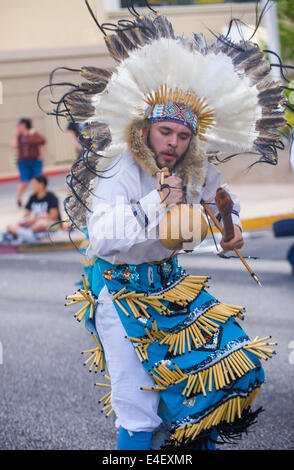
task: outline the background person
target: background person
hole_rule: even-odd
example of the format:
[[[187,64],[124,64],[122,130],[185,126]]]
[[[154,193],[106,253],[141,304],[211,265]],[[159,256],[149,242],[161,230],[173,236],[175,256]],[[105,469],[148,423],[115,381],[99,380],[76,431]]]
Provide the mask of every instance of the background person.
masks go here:
[[[14,139],[11,146],[13,149],[17,150],[18,156],[17,164],[20,175],[20,181],[17,192],[17,203],[20,208],[22,204],[21,198],[23,194],[32,178],[37,175],[42,174],[43,162],[42,160],[46,149],[46,140],[41,133],[35,130],[32,126],[32,119],[23,118],[19,120],[16,129]]]
[[[35,233],[48,231],[51,225],[61,220],[58,199],[52,192],[47,191],[47,178],[43,175],[37,175],[32,180],[32,185],[33,193],[26,204],[24,216],[18,223],[9,225],[7,228],[8,233],[15,237],[34,238]],[[6,238],[8,239],[7,233]]]
[[[86,305],[75,314],[78,321],[85,319],[85,325],[94,337],[95,349],[89,350],[90,371],[108,368],[105,378],[112,383],[95,385],[112,389],[98,401],[104,401],[103,411],[116,416],[115,425],[120,428],[117,446],[118,450],[190,450],[214,448],[218,434],[223,441],[239,438],[256,419],[262,408],[252,411],[251,407],[264,381],[264,372],[259,359],[271,357],[275,343],[260,343],[268,338],[251,341],[234,317],[243,319],[243,307],[224,304],[207,292],[206,275],[202,276],[195,262],[196,275],[188,274],[177,261],[178,244],[166,249],[160,234],[161,216],[168,218],[177,204],[183,209],[202,202],[208,205],[216,218],[235,224],[231,247],[221,244],[224,251],[243,246],[239,220],[239,204],[233,206],[230,214],[225,211],[218,213],[217,190],[221,185],[221,176],[209,160],[210,152],[233,152],[258,151],[262,162],[271,157],[278,144],[275,129],[286,123],[282,111],[278,118],[276,111],[281,99],[275,83],[266,82],[266,94],[260,86],[270,67],[257,45],[245,40],[235,45],[221,35],[209,49],[203,35],[194,33],[194,44],[189,38],[175,36],[171,23],[162,15],[147,15],[128,23],[128,36],[119,30],[106,40],[111,56],[121,63],[109,78],[108,70],[91,68],[91,78],[86,67],[82,70],[93,81],[102,77],[106,82],[100,93],[92,89],[94,97],[90,106],[86,106],[90,86],[85,86],[79,98],[86,105],[73,107],[77,120],[90,116],[92,126],[84,149],[96,148],[91,155],[97,164],[95,172],[89,169],[86,158],[72,167],[71,196],[65,200],[65,209],[75,226],[88,229],[89,245],[86,256],[94,261],[88,287],[84,278],[84,297],[81,290],[68,297],[68,305],[88,299]],[[111,132],[105,143],[105,128]],[[100,150],[107,161],[100,161]]]

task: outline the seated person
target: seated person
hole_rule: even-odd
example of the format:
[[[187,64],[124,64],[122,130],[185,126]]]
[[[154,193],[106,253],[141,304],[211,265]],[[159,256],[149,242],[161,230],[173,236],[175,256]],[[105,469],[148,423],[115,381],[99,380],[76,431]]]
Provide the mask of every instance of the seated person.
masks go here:
[[[26,205],[23,219],[18,223],[9,225],[7,228],[8,233],[6,235],[5,239],[9,239],[9,234],[16,238],[18,237],[23,238],[23,241],[32,241],[29,239],[38,238],[35,235],[41,232],[47,232],[53,224],[61,220],[59,209],[59,205],[57,197],[51,192],[47,191],[47,178],[43,175],[38,175],[33,178],[31,183],[33,192]],[[51,228],[55,230],[59,228],[58,224]]]

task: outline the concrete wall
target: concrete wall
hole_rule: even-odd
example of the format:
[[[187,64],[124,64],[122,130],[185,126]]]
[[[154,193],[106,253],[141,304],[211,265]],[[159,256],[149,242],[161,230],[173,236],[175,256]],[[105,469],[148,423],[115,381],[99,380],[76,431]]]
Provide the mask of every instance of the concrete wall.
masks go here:
[[[7,51],[55,48],[61,49],[66,47],[87,46],[102,43],[103,39],[94,22],[91,18],[83,0],[1,0],[0,35],[0,51]],[[234,15],[251,24],[255,24],[255,3],[228,3],[200,4],[171,7],[156,7],[157,10],[167,15],[172,22],[177,33],[189,35],[194,31],[207,31],[207,27],[215,31],[220,31],[221,27],[227,24],[233,10]],[[111,0],[90,0],[90,3],[100,22],[115,21],[119,18],[131,17],[127,9],[112,10],[119,2]],[[147,10],[138,9],[143,12]]]
[[[17,120],[21,117],[32,117],[35,128],[39,130],[47,137],[48,146],[44,161],[47,166],[72,162],[75,157],[74,147],[66,133],[61,132],[57,125],[54,117],[46,114],[39,109],[37,102],[37,93],[40,88],[48,83],[49,73],[55,68],[61,66],[79,68],[83,65],[91,65],[98,66],[102,63],[108,67],[112,67],[113,63],[106,53],[104,46],[96,45],[97,46],[82,47],[70,48],[23,51],[13,52],[13,60],[8,52],[2,52],[0,60],[0,75],[3,86],[3,103],[0,107],[0,172],[10,172],[15,171],[15,160],[14,151],[10,150],[10,145]],[[68,82],[79,83],[79,73],[62,72],[56,74],[56,80]],[[49,95],[46,91],[41,98],[41,106],[50,111],[53,105],[49,104]],[[66,131],[67,123],[66,119],[61,120],[61,125]]]
[[[90,17],[87,9],[83,0],[1,0],[0,37],[0,50],[9,51],[20,50],[62,48],[78,46],[85,46],[97,44],[101,39],[97,33],[97,29]],[[103,0],[90,0],[99,17],[104,16],[104,4]]]
[[[25,0],[16,0],[12,1],[1,0],[0,37],[0,79],[3,89],[3,102],[0,106],[0,173],[15,172],[15,156],[10,146],[17,120],[21,117],[32,117],[35,127],[45,134],[48,140],[48,147],[44,162],[48,166],[59,164],[63,165],[73,161],[75,152],[69,137],[58,129],[54,117],[45,115],[39,108],[36,101],[37,91],[48,82],[49,73],[56,67],[63,66],[78,68],[84,65],[112,67],[114,62],[108,57],[102,35],[88,13],[83,0]],[[191,6],[158,8],[162,13],[167,14],[174,26],[176,33],[191,36],[193,31],[202,31],[213,39],[207,28],[219,32],[228,24],[233,7],[233,14],[251,25],[255,24],[255,6],[251,3],[221,3],[212,5],[201,4]],[[108,11],[105,5],[111,5],[108,0],[92,0],[91,4],[100,21],[116,22],[119,18],[130,17],[126,9]],[[263,179],[265,174],[267,178],[289,178],[289,167],[284,159],[284,167],[264,170],[254,169],[254,178]],[[239,165],[231,163],[222,167],[227,179],[239,174]],[[58,72],[57,79],[79,83],[79,75],[71,72]],[[48,97],[44,93],[42,103],[46,103]],[[252,181],[252,175],[243,178]],[[62,126],[66,128],[66,120]]]

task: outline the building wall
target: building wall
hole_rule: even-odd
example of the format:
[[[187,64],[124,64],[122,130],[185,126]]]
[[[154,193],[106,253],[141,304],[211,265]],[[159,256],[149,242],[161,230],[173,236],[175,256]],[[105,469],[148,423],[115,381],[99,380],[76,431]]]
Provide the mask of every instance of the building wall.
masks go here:
[[[83,0],[1,0],[0,35],[0,50],[7,51],[38,49],[64,48],[69,47],[94,45],[102,41],[95,25],[90,16]],[[91,3],[97,11],[98,16],[104,15],[104,4],[103,0],[91,0]]]
[[[0,78],[3,90],[3,102],[0,106],[0,173],[15,172],[15,156],[10,147],[16,123],[20,117],[32,117],[35,127],[47,137],[48,145],[45,160],[47,166],[68,164],[76,157],[73,145],[65,132],[61,132],[53,116],[48,116],[39,109],[36,98],[38,90],[48,83],[50,71],[57,67],[63,66],[78,68],[84,65],[102,66],[111,68],[114,64],[107,54],[102,35],[88,13],[83,0],[37,0],[15,1],[1,0],[0,37]],[[224,26],[228,24],[233,7],[233,14],[250,24],[255,24],[255,6],[251,3],[231,4],[221,4],[158,8],[160,12],[167,14],[174,26],[176,33],[191,36],[194,31],[201,31],[213,37],[207,30],[208,26],[213,31],[220,32]],[[104,8],[110,5],[109,0],[92,0],[91,5],[101,21],[115,22],[120,18],[130,17],[128,11]],[[60,81],[79,83],[79,74],[67,71],[59,71],[55,77]],[[228,178],[239,171],[234,163],[222,167]],[[49,93],[43,92],[41,103],[48,109]],[[289,169],[285,163],[281,174],[289,177]],[[262,179],[264,174],[256,168],[255,178]],[[277,168],[274,173],[268,173],[270,178],[277,178]],[[61,124],[65,130],[67,125],[65,119]]]
[[[82,47],[70,48],[23,51],[14,52],[12,59],[8,53],[2,53],[0,60],[0,75],[3,87],[3,103],[0,107],[0,172],[15,172],[15,158],[14,151],[9,147],[13,138],[16,123],[20,117],[28,117],[32,118],[34,126],[46,136],[48,142],[45,160],[47,166],[72,162],[75,157],[75,149],[68,135],[59,129],[53,116],[48,115],[40,109],[37,103],[37,94],[39,89],[48,84],[50,72],[57,67],[63,66],[77,69],[84,65],[98,66],[103,64],[110,68],[114,64],[107,54],[104,46],[98,45],[94,47]],[[79,73],[62,71],[56,73],[56,81],[62,82],[79,83]],[[48,112],[55,106],[49,103],[50,98],[54,100],[59,96],[49,97],[49,91],[45,90],[41,95],[40,104]],[[61,117],[60,122],[62,128],[66,131],[68,121]]]
[[[1,0],[0,35],[0,51],[6,51],[60,48],[95,45],[103,42],[102,34],[100,34],[94,22],[91,18],[83,0]],[[255,24],[255,3],[230,3],[200,4],[171,7],[157,7],[157,10],[168,16],[172,22],[177,33],[189,35],[194,31],[207,31],[207,27],[215,31],[219,32],[222,26],[227,24],[232,14],[251,24]],[[115,21],[119,18],[131,17],[127,9],[115,9],[115,5],[120,3],[116,0],[90,0],[90,3],[100,22],[108,22]],[[147,9],[137,9],[143,12]]]

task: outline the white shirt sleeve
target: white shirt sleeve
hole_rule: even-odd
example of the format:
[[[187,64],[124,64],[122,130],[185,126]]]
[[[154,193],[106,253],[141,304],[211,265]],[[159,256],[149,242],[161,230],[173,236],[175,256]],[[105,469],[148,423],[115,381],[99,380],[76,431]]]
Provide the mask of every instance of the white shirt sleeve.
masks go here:
[[[161,218],[164,214],[166,210],[161,201],[160,196],[156,188],[137,201],[131,202],[128,199],[126,182],[116,180],[114,185],[108,184],[107,188],[110,193],[106,194],[102,189],[98,194],[103,194],[103,199],[94,205],[93,212],[88,215],[88,229],[89,239],[91,246],[91,252],[97,256],[108,257],[127,252],[136,245],[146,248],[150,242],[157,238],[156,228]]]
[[[208,171],[202,195],[203,200],[207,203],[212,211],[216,217],[220,222],[222,224],[221,216],[216,205],[215,200],[216,190],[220,187],[224,188],[229,194],[232,199],[233,203],[232,220],[234,225],[238,225],[242,230],[242,226],[240,218],[240,203],[236,195],[232,194],[229,190],[228,185],[221,182],[223,178],[221,173],[217,170],[214,165],[208,163]]]

